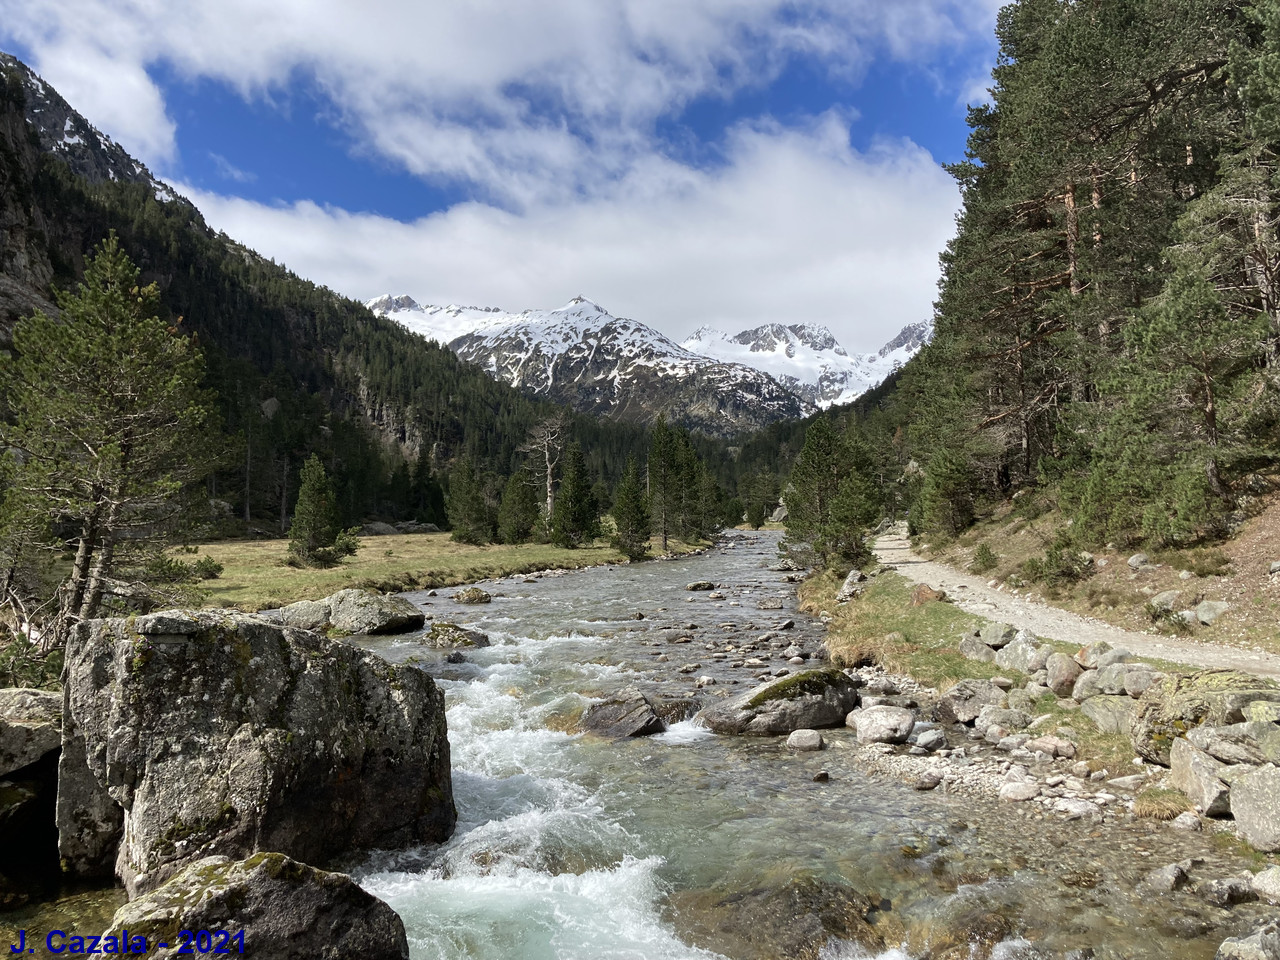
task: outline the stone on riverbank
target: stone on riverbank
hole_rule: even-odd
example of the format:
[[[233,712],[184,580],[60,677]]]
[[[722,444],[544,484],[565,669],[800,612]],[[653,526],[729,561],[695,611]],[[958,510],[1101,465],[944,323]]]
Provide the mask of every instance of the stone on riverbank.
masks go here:
[[[1256,701],[1280,702],[1280,686],[1269,680],[1229,670],[1208,670],[1184,676],[1170,676],[1154,684],[1141,696],[1131,730],[1135,751],[1146,760],[1168,766],[1170,749],[1174,740],[1200,724],[1221,726],[1242,722],[1244,707]]]
[[[1075,683],[1083,671],[1080,665],[1072,658],[1062,653],[1053,653],[1046,660],[1047,679],[1046,686],[1059,698],[1070,696]]]
[[[861,595],[865,589],[866,575],[860,570],[855,568],[848,574],[836,596],[835,600],[836,604],[844,604]]]
[[[978,717],[984,707],[989,705],[1000,706],[1005,702],[1005,692],[989,681],[966,679],[958,682],[940,697],[937,705],[938,717],[942,722],[972,723]]]
[[[1171,770],[1169,785],[1185,794],[1200,814],[1207,816],[1222,816],[1229,812],[1229,788],[1220,778],[1223,764],[1199,749],[1184,738],[1179,738],[1172,744],[1170,755]]]
[[[846,726],[855,729],[859,743],[877,743],[900,744],[905,743],[910,735],[915,722],[915,713],[911,710],[894,706],[872,706],[850,712],[846,718]]]
[[[1280,866],[1272,866],[1254,875],[1251,880],[1251,885],[1260,898],[1271,904],[1280,904]]]
[[[106,934],[119,936],[122,929],[146,937],[153,950],[160,941],[170,945],[147,955],[158,960],[177,959],[182,943],[177,934],[182,930],[243,932],[245,953],[280,960],[313,960],[317,958],[369,957],[390,960],[410,957],[403,922],[390,906],[368,893],[346,875],[322,871],[277,853],[259,853],[242,861],[216,855],[196,861],[159,888],[125,905],[116,913]]]
[[[1088,699],[1081,704],[1080,712],[1090,719],[1102,733],[1116,733],[1128,735],[1137,712],[1138,706],[1137,702],[1128,696],[1106,696],[1100,695]]]
[[[70,873],[94,875],[114,853],[115,871],[131,894],[157,886],[196,859],[215,854],[243,857],[265,849],[321,865],[350,851],[440,841],[451,835],[455,821],[442,693],[422,670],[389,664],[373,654],[321,636],[231,611],[170,612],[137,618],[90,621],[78,624],[67,647],[58,804],[59,848]]]
[[[667,727],[658,715],[652,702],[636,688],[630,686],[600,703],[592,704],[583,715],[581,722],[582,729],[602,736],[616,739],[662,733]]]
[[[1280,960],[1280,922],[1272,921],[1247,938],[1229,938],[1221,944],[1213,960]]]
[[[283,607],[281,617],[286,626],[318,631],[329,629],[345,634],[360,635],[407,632],[422,627],[425,621],[424,613],[408,600],[396,595],[384,595],[370,591],[351,588],[340,591],[319,601],[302,601]]]
[[[847,715],[857,704],[859,683],[835,668],[800,672],[762,685],[726,703],[715,705],[702,710],[698,717],[713,731],[724,734],[780,735],[804,728],[817,729],[842,725]]]
[[[1264,852],[1280,852],[1280,770],[1271,764],[1232,781],[1230,797],[1230,809],[1242,837],[1257,850]]]
[[[810,729],[800,729],[792,732],[789,736],[786,744],[788,749],[797,752],[810,752],[823,750],[825,746],[824,738],[818,731]]]
[[[58,693],[24,688],[0,688],[0,778],[36,762],[61,745],[62,696]]]

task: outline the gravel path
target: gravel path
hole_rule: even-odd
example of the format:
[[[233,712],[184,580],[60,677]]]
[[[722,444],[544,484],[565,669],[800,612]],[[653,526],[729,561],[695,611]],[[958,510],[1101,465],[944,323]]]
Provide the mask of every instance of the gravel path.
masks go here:
[[[1280,656],[1176,638],[1127,630],[1048,605],[1034,598],[1016,595],[987,586],[986,581],[946,565],[925,560],[913,552],[908,541],[899,535],[890,533],[876,540],[875,553],[881,562],[892,566],[909,580],[942,590],[963,610],[1031,631],[1046,638],[1082,646],[1097,641],[1105,641],[1115,647],[1122,647],[1135,654],[1205,668],[1226,668],[1280,679]]]

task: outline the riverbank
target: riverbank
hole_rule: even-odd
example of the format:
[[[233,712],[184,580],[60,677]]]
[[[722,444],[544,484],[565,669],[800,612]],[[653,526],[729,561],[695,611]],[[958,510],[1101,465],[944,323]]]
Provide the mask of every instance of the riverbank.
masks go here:
[[[538,544],[472,546],[452,541],[448,533],[423,533],[360,538],[360,551],[329,568],[297,568],[286,565],[288,543],[286,539],[216,542],[199,545],[196,554],[175,554],[188,562],[207,556],[223,566],[220,577],[200,584],[207,596],[206,606],[233,608],[249,612],[280,607],[301,600],[316,600],[350,587],[388,592],[402,592],[458,586],[489,579],[528,574],[555,569],[571,570],[628,562],[624,554],[602,541],[574,549]],[[671,542],[671,554],[680,555],[695,551],[700,546]]]

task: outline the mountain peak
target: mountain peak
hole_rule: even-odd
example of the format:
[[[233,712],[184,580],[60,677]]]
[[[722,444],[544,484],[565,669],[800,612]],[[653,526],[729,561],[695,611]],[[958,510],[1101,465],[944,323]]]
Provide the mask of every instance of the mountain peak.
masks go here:
[[[386,315],[393,312],[404,311],[422,311],[422,307],[411,296],[403,295],[397,297],[390,294],[385,294],[364,304],[369,310],[378,315]]]

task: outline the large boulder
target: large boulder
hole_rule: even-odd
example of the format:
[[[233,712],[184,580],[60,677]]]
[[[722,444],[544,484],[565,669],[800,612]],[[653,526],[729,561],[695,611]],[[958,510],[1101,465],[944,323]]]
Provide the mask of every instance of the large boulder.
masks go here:
[[[1280,960],[1280,923],[1272,921],[1245,938],[1230,937],[1221,944],[1213,960]]]
[[[1260,764],[1268,762],[1280,762],[1280,727],[1273,723],[1259,722],[1246,722],[1222,726],[1203,725],[1188,732],[1187,739],[1197,747],[1221,762],[1229,764]]]
[[[959,646],[959,652],[967,659],[985,662],[995,662],[997,652],[976,637],[966,636],[961,639]]]
[[[160,887],[119,908],[104,936],[120,936],[126,929],[131,945],[137,935],[146,938],[150,959],[177,960],[184,944],[180,931],[225,931],[238,940],[225,942],[215,935],[213,946],[226,946],[231,953],[243,953],[280,960],[343,960],[350,957],[408,960],[409,954],[404,924],[390,906],[365,891],[347,875],[319,870],[278,853],[260,853],[239,861],[217,855],[198,860]]]
[[[1046,644],[1038,644],[1034,635],[1019,632],[1017,637],[998,651],[994,662],[1003,669],[1016,671],[1029,675],[1044,668],[1049,657],[1053,652],[1052,647]]]
[[[900,744],[905,743],[912,732],[915,721],[915,711],[895,706],[882,705],[868,707],[850,712],[846,718],[846,725],[856,730],[857,739],[862,743],[879,743]]]
[[[21,688],[0,689],[0,778],[38,761],[61,746],[62,694],[47,691]]]
[[[984,706],[974,721],[974,729],[980,732],[985,732],[990,726],[997,726],[1008,731],[1018,731],[1026,729],[1030,724],[1032,719],[1028,714],[1020,710],[1004,708],[990,704]]]
[[[861,570],[854,568],[846,577],[835,599],[836,603],[843,604],[861,595],[865,589],[866,576]]]
[[[979,630],[978,637],[984,644],[994,649],[999,649],[1014,641],[1020,631],[1008,624],[996,622],[988,622]]]
[[[606,737],[617,738],[652,735],[663,732],[666,727],[649,698],[635,688],[628,688],[601,702],[591,705],[582,716],[581,725],[583,729]]]
[[[355,589],[346,589],[327,597],[330,608],[330,624],[333,629],[342,633],[358,635],[369,634],[403,633],[421,628],[425,621],[425,615],[416,605],[400,596],[379,594],[375,592]]]
[[[967,679],[958,682],[939,698],[937,706],[938,718],[944,722],[972,723],[978,716],[984,707],[989,705],[1000,706],[1005,702],[1005,692],[990,681]]]
[[[1182,791],[1201,814],[1207,816],[1223,816],[1229,812],[1229,788],[1220,777],[1224,765],[1185,739],[1180,738],[1172,744],[1170,752],[1171,773],[1169,783],[1175,789]]]
[[[1106,733],[1129,734],[1138,709],[1138,702],[1127,696],[1100,696],[1088,698],[1080,704],[1080,712],[1089,718],[1100,731]]]
[[[58,804],[59,848],[69,872],[93,875],[114,852],[114,869],[131,894],[157,886],[196,859],[215,854],[240,858],[267,849],[320,865],[355,850],[439,841],[451,835],[455,820],[443,696],[426,674],[415,668],[391,665],[368,651],[233,611],[172,612],[138,618],[89,621],[76,626],[67,648]]]
[[[1138,710],[1131,730],[1135,751],[1145,759],[1165,766],[1169,765],[1169,751],[1174,740],[1201,724],[1221,726],[1244,721],[1244,707],[1256,701],[1280,701],[1280,686],[1273,681],[1229,670],[1209,670],[1183,676],[1169,676],[1151,685],[1138,701]]]
[[[322,631],[328,629],[330,622],[330,602],[327,598],[319,601],[302,600],[283,607],[280,612],[282,621],[285,625],[305,629]]]
[[[843,725],[847,715],[857,704],[859,683],[839,670],[831,668],[800,672],[762,685],[728,702],[707,708],[700,712],[699,718],[715,732],[727,734],[772,735],[788,734],[797,729],[816,729]]]
[[[1231,786],[1230,809],[1242,837],[1257,850],[1265,852],[1280,852],[1280,769],[1272,765],[1265,765],[1246,775],[1235,779]]]

